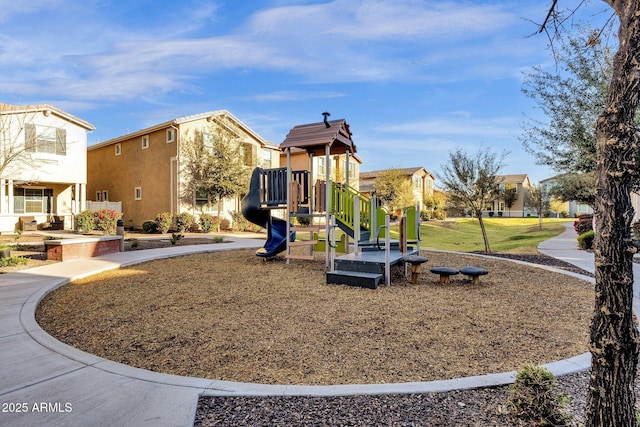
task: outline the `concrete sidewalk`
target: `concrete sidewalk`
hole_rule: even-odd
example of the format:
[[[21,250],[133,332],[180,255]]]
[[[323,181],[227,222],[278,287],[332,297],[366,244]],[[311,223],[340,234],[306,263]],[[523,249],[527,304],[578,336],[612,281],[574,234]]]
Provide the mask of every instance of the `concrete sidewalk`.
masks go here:
[[[0,426],[44,425],[49,426],[188,426],[193,424],[199,395],[339,395],[397,393],[422,393],[492,386],[511,383],[516,372],[511,372],[441,381],[392,384],[319,386],[268,385],[230,382],[160,374],[112,362],[78,350],[58,341],[44,332],[35,321],[35,310],[41,299],[52,290],[73,280],[103,271],[154,259],[200,252],[261,247],[265,240],[236,239],[229,243],[175,247],[141,251],[124,252],[96,258],[63,262],[0,276]],[[588,253],[575,250],[575,232],[572,239],[569,231],[543,244],[541,250],[587,269],[589,265]],[[554,374],[559,375],[587,369],[591,356],[587,353],[573,358],[546,365]]]
[[[595,271],[594,254],[583,250],[579,249],[577,243],[577,234],[573,228],[573,223],[565,224],[566,229],[561,235],[543,242],[538,246],[538,250],[542,253],[570,263],[592,273]],[[640,313],[640,300],[638,297],[640,294],[640,264],[634,262],[633,267],[634,278],[633,295],[633,308],[636,313]]]

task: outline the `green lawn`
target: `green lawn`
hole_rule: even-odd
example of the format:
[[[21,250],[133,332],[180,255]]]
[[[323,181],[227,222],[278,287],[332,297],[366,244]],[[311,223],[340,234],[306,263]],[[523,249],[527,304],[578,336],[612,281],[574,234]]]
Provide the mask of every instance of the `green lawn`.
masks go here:
[[[542,231],[539,227],[538,218],[485,218],[484,220],[492,252],[501,253],[537,253],[536,249],[539,243],[563,232],[565,223],[574,219],[544,219]],[[484,252],[484,244],[479,224],[476,218],[466,218],[461,219],[442,221],[431,221],[423,222],[421,226],[421,247],[466,252]]]

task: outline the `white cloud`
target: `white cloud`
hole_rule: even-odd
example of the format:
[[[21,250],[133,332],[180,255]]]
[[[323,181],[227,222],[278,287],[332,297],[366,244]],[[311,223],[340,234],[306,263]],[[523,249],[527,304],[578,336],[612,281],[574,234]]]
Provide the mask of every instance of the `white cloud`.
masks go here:
[[[312,99],[319,99],[338,98],[347,96],[346,94],[338,92],[314,92],[292,91],[277,91],[269,93],[256,94],[246,98],[258,102],[288,102]]]

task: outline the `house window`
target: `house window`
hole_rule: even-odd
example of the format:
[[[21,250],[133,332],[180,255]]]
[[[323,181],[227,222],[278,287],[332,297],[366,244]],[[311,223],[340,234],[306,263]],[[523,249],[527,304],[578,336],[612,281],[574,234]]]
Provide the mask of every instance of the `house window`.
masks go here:
[[[355,179],[356,177],[356,166],[355,162],[348,162],[348,168],[349,178],[351,179]],[[347,162],[345,159],[345,169],[347,165]]]
[[[53,197],[53,189],[18,188],[14,188],[14,213],[48,213],[52,211]]]
[[[96,191],[96,201],[101,201],[102,193],[100,191]]]
[[[117,156],[121,155],[122,150],[121,149],[121,143],[117,143],[115,146],[115,155]]]
[[[422,179],[419,177],[415,177],[413,178],[414,184],[414,189],[419,190],[421,189],[422,185]]]
[[[103,190],[102,193],[102,200],[104,201],[108,201],[108,192],[107,190]]]
[[[262,153],[262,166],[265,168],[271,168],[272,162],[272,152],[269,150],[263,150]]]
[[[166,130],[166,141],[167,143],[171,143],[175,141],[176,131],[175,129],[171,128]]]
[[[142,200],[142,188],[140,187],[135,187],[134,192],[134,199],[137,200]]]
[[[31,124],[25,124],[25,151],[30,152],[47,153],[59,155],[66,155],[66,130],[53,127]]]
[[[320,176],[324,176],[326,173],[325,162],[325,158],[323,157],[319,157],[318,160],[318,175]]]
[[[148,149],[150,144],[149,139],[149,135],[146,135],[142,137],[141,141],[142,145],[142,149]]]

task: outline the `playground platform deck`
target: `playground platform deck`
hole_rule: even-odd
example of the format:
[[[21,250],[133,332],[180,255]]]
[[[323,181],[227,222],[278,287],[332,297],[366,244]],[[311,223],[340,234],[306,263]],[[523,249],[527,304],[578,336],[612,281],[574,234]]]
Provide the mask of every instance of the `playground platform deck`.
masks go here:
[[[368,250],[354,252],[336,257],[335,260],[352,261],[359,261],[384,265],[385,261],[385,250]],[[404,256],[416,254],[420,251],[417,249],[410,248],[404,253],[398,250],[390,249],[390,265],[395,265],[403,261]]]

